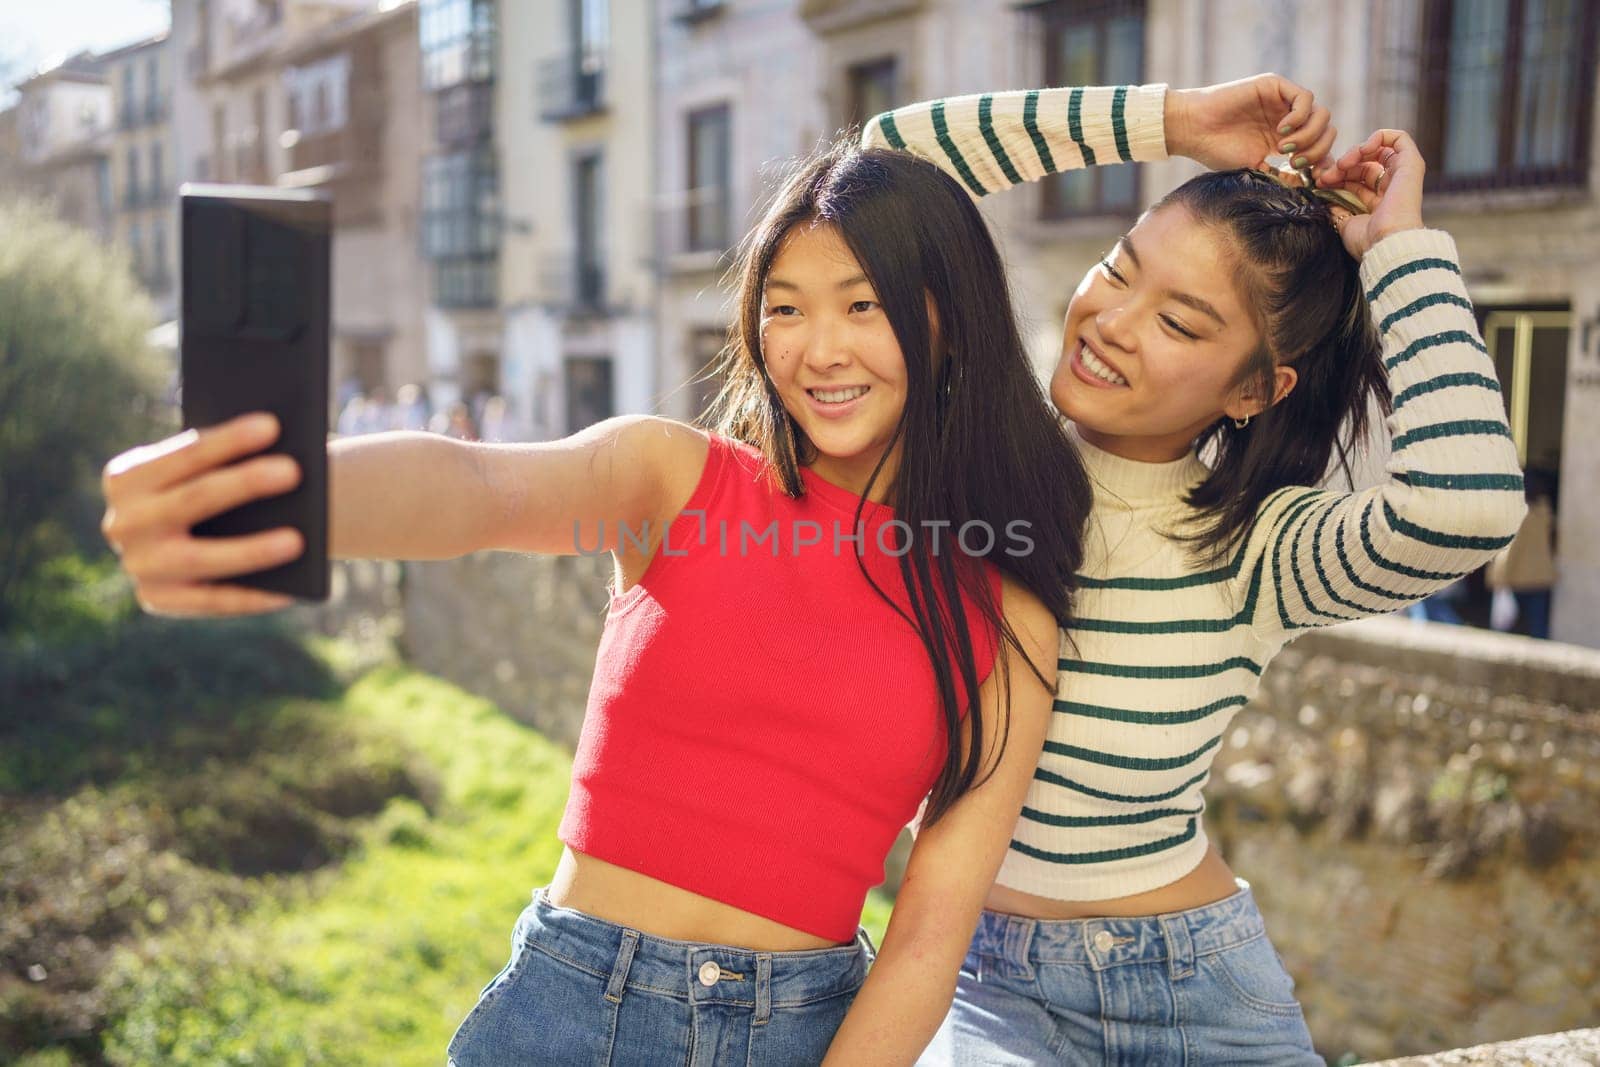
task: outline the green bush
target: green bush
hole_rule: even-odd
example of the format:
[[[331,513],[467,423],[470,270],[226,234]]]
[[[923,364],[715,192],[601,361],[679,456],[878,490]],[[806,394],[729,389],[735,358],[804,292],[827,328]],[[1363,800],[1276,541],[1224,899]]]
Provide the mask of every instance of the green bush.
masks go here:
[[[0,516],[0,636],[25,628],[49,581],[42,568],[54,557],[103,550],[98,533],[100,468],[116,452],[157,435],[163,424],[157,406],[160,372],[144,339],[154,320],[149,303],[133,279],[125,257],[102,246],[89,234],[62,223],[39,204],[0,201]]]
[[[0,643],[0,796],[48,791],[62,793],[86,782],[107,783],[125,774],[189,766],[207,756],[241,757],[257,750],[278,699],[298,697],[328,699],[338,692],[336,677],[285,624],[273,619],[182,621],[135,615],[120,625],[86,628],[87,635],[61,644],[27,640]]]
[[[337,699],[341,690],[325,666],[274,623],[180,624],[138,618],[123,628],[67,648],[9,648],[5,709],[25,707],[28,716],[10,716],[0,762],[10,781],[40,788],[0,795],[0,960],[0,1063],[29,1050],[53,1049],[86,1062],[103,1062],[101,1032],[125,1011],[105,968],[120,945],[138,952],[173,941],[175,967],[188,957],[215,962],[229,951],[226,933],[241,914],[270,902],[291,878],[345,856],[365,839],[364,823],[389,819],[384,835],[396,833],[405,816],[388,814],[392,800],[409,806],[415,847],[426,843],[428,813],[441,794],[435,773],[397,733],[334,704],[303,699],[309,693]],[[274,980],[264,955],[226,980],[242,988]],[[257,1048],[273,1062],[294,1062],[297,1047],[261,1040]],[[200,953],[190,941],[215,935],[217,946]]]

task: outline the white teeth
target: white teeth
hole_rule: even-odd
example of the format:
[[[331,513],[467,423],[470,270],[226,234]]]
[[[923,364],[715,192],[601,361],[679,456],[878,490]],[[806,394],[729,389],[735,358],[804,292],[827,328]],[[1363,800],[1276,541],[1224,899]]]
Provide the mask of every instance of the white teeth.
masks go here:
[[[1118,385],[1127,385],[1126,379],[1112,369],[1095,355],[1086,343],[1080,342],[1080,358],[1083,365],[1099,378],[1108,383]]]
[[[852,388],[832,391],[816,390],[811,390],[812,395],[824,403],[843,403],[863,395],[868,391],[869,387],[865,386],[859,386]]]

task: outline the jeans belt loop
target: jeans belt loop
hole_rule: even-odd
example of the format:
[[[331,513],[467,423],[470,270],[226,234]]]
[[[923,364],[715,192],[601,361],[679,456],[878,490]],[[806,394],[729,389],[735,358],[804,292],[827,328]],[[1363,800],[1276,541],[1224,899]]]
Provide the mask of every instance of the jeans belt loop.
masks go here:
[[[621,1003],[632,961],[638,945],[640,936],[638,932],[630,929],[625,929],[622,934],[620,945],[604,995],[607,1000],[617,1004]]]
[[[1193,976],[1195,969],[1195,954],[1187,922],[1181,915],[1164,916],[1160,919],[1168,957],[1169,975],[1173,980],[1181,980]]]
[[[771,985],[772,954],[759,952],[756,956],[755,973],[755,1012],[753,1022],[753,1026],[764,1026],[770,1018],[772,1013]]]
[[[1037,920],[1012,915],[1007,920],[1004,937],[1004,955],[1010,971],[1023,980],[1031,980],[1035,977],[1030,956],[1031,944],[1037,929]]]

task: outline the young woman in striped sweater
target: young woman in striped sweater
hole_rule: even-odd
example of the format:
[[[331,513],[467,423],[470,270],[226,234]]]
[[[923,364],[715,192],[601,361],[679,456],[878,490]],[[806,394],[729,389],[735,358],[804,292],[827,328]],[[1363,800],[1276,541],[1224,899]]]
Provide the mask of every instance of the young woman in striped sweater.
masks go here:
[[[1271,656],[1304,630],[1399,609],[1477,568],[1513,537],[1524,511],[1521,478],[1492,364],[1480,339],[1451,238],[1421,226],[1423,161],[1407,134],[1383,130],[1335,161],[1326,111],[1295,85],[1269,75],[1204,90],[1168,93],[1163,85],[987,94],[912,105],[873,119],[865,141],[909,150],[942,166],[978,197],[1085,164],[1189,156],[1215,167],[1257,168],[1279,151],[1317,169],[1316,186],[1355,194],[1369,211],[1354,215],[1250,168],[1200,175],[1140,217],[1071,294],[1051,397],[1076,434],[1096,492],[1073,623],[1064,635],[1053,721],[1040,765],[960,977],[956,1004],[924,1059],[932,1064],[1177,1063],[1319,1063],[1288,975],[1269,942],[1247,885],[1237,880],[1204,832],[1202,791],[1232,715],[1250,699]],[[1331,460],[1364,430],[1368,403],[1384,406],[1393,451],[1385,483],[1353,494],[1321,487]]]

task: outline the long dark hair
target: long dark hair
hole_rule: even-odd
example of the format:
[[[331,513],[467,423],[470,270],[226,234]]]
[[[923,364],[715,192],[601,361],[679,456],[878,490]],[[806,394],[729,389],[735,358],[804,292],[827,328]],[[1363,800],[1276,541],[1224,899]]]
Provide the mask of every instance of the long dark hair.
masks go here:
[[[896,444],[902,445],[900,463],[884,500],[914,532],[942,519],[956,532],[967,522],[988,523],[990,550],[979,553],[1040,599],[1062,627],[1068,625],[1091,495],[1081,462],[1029,364],[1014,317],[1002,261],[982,217],[960,185],[931,164],[900,152],[858,149],[844,141],[805,161],[786,181],[769,210],[744,244],[738,267],[738,320],[719,363],[726,380],[707,417],[708,425],[762,450],[784,492],[796,498],[804,491],[799,468],[816,460],[817,451],[785,408],[763,360],[760,326],[765,280],[783,239],[795,226],[816,221],[834,226],[868,276],[903,353],[908,377],[906,403],[894,434],[864,492],[870,492]],[[988,755],[998,758],[1008,727],[992,754],[980,752],[983,723],[974,651],[961,595],[964,590],[991,631],[1017,649],[1049,690],[1055,680],[1034,669],[977,568],[949,549],[933,552],[916,536],[898,560],[912,612],[907,616],[858,563],[873,588],[917,629],[934,671],[947,744],[946,760],[930,794],[923,824],[930,825],[983,776]],[[1033,548],[1022,555],[1004,533],[1020,519]],[[931,295],[939,323],[936,342],[924,295]],[[964,710],[955,683],[957,673],[965,690]],[[1009,707],[1010,676],[1001,678]],[[971,730],[972,745],[963,746],[963,729]]]
[[[1226,555],[1247,533],[1264,500],[1283,487],[1321,483],[1336,456],[1339,469],[1349,478],[1351,449],[1368,433],[1370,401],[1387,415],[1392,406],[1380,343],[1359,278],[1358,265],[1342,245],[1327,204],[1256,171],[1243,169],[1202,174],[1180,185],[1150,210],[1178,204],[1204,225],[1215,227],[1236,252],[1236,283],[1263,339],[1236,381],[1271,404],[1241,429],[1229,417],[1220,417],[1194,442],[1197,452],[1215,448],[1209,476],[1191,491],[1187,501],[1202,514],[1186,533],[1174,534],[1208,563]],[[1295,388],[1277,404],[1270,403],[1277,365],[1292,365],[1299,376]]]

